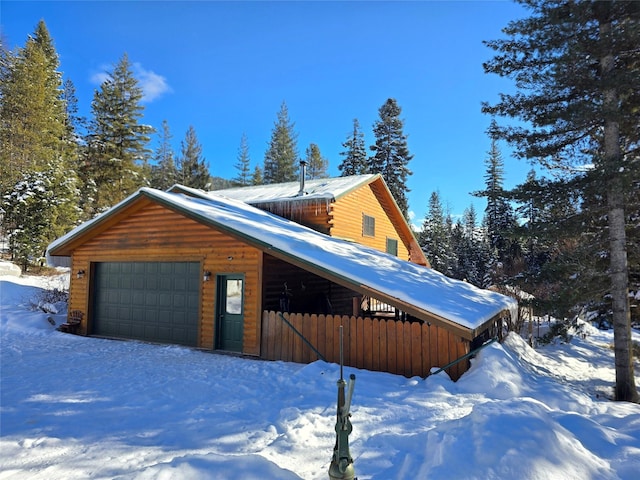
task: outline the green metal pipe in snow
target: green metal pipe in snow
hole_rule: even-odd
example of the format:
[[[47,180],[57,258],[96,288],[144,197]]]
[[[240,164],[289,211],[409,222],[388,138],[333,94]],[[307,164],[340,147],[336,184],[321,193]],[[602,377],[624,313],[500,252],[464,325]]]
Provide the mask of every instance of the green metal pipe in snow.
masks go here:
[[[479,351],[488,346],[499,339],[496,338],[496,336],[481,346],[451,362],[444,366],[434,372],[429,373],[427,376],[435,375],[449,368],[463,360],[472,356]]]

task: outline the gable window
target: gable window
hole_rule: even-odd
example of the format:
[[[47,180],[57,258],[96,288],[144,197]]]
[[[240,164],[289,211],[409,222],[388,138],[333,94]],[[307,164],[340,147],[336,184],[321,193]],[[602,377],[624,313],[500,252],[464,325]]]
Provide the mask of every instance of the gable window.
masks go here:
[[[398,255],[398,240],[396,239],[391,238],[387,237],[386,242],[386,253],[396,256]]]
[[[371,216],[364,214],[363,215],[363,227],[362,231],[363,236],[368,236],[372,237],[375,236],[375,218]]]

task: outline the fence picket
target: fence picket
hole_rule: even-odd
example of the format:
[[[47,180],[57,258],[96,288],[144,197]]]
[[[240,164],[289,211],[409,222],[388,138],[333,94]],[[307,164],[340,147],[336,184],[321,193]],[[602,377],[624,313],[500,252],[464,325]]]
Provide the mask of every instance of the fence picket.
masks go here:
[[[426,323],[399,321],[392,319],[348,316],[284,313],[285,317],[295,329],[331,363],[339,363],[339,325],[343,326],[344,361],[347,366],[404,375],[408,377],[417,376],[426,377],[432,368],[445,365],[469,352],[470,346],[469,342],[440,327]],[[266,311],[262,314],[261,357],[267,359],[309,363],[317,360],[318,356],[279,316],[278,312]],[[469,366],[468,360],[459,363],[448,369],[448,374],[456,380]]]

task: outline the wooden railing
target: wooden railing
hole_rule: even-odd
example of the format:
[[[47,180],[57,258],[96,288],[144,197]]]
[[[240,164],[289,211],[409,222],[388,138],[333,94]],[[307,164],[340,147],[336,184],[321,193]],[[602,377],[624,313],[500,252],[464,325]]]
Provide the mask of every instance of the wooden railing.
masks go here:
[[[396,314],[396,308],[391,305],[374,298],[364,296],[361,304],[361,308],[366,312],[371,312],[372,314],[389,313]]]
[[[343,325],[344,364],[352,367],[403,375],[407,377],[427,377],[432,367],[441,367],[469,353],[469,342],[440,327],[420,322],[410,322],[388,319],[325,315],[284,313],[286,320],[331,363],[339,363],[339,326]],[[280,317],[280,312],[264,311],[262,319],[261,357],[270,360],[280,360],[301,363],[310,363],[318,359],[318,355]],[[468,369],[469,361],[465,360],[449,368],[446,372],[455,380]]]

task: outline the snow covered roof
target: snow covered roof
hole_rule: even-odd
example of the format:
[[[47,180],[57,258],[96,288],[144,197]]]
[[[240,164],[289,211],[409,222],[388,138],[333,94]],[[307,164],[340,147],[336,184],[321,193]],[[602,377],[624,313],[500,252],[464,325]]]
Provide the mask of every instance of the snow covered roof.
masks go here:
[[[207,198],[220,195],[240,201],[269,211],[278,215],[293,219],[292,213],[297,207],[312,205],[316,207],[324,205],[329,213],[329,205],[344,196],[362,187],[369,185],[383,198],[378,198],[381,204],[392,210],[388,212],[390,218],[395,218],[394,224],[403,240],[411,252],[412,260],[416,263],[424,265],[430,265],[418,244],[414,233],[402,214],[384,180],[380,174],[364,174],[358,175],[307,180],[304,185],[304,194],[300,194],[300,183],[296,182],[240,187],[211,191],[205,191],[176,184],[166,191],[173,193],[183,193],[193,197]]]
[[[480,333],[485,324],[505,310],[513,311],[517,305],[514,299],[492,291],[480,289],[468,283],[449,278],[434,270],[358,244],[328,236],[296,223],[239,201],[211,192],[204,198],[146,188],[141,189],[102,215],[76,228],[50,245],[47,251],[54,255],[65,254],[69,243],[112,215],[141,197],[145,197],[198,221],[233,235],[278,258],[295,262],[312,272],[362,293],[368,294],[421,318],[446,325],[465,338],[471,339]]]
[[[376,180],[381,175],[375,174],[364,174],[351,176],[306,180],[304,184],[304,193],[300,194],[300,181],[262,185],[237,187],[207,192],[199,191],[180,185],[176,185],[169,190],[175,192],[195,193],[200,196],[205,195],[223,195],[228,198],[239,200],[249,204],[262,204],[278,202],[287,202],[318,200],[333,201],[366,183]]]

